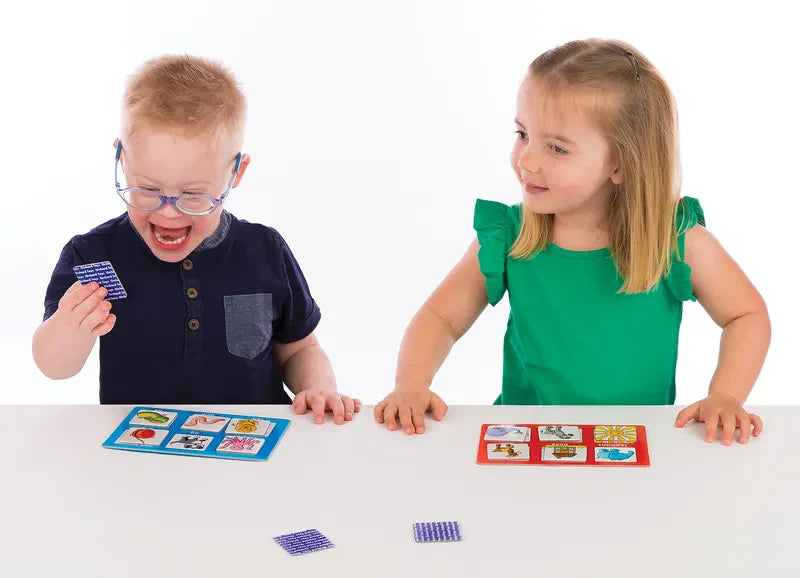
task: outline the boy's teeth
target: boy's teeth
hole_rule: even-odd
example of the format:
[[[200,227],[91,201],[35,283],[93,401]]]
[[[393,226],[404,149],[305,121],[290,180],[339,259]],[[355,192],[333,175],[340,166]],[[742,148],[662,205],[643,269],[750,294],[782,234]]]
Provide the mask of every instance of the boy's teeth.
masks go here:
[[[177,244],[182,242],[186,238],[186,234],[185,234],[178,238],[174,239],[170,237],[166,237],[161,234],[157,229],[154,229],[155,234],[157,239],[161,242],[167,244]]]

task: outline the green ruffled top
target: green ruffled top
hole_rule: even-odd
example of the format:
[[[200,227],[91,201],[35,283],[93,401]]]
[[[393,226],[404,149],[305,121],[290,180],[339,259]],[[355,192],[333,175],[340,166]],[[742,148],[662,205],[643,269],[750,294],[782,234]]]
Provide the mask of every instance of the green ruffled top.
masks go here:
[[[481,271],[485,277],[488,301],[494,306],[508,292],[511,309],[504,341],[503,391],[494,403],[520,405],[535,404],[558,405],[652,405],[673,404],[675,399],[675,372],[683,301],[695,300],[690,281],[690,268],[683,259],[686,230],[698,224],[705,225],[703,210],[696,198],[682,197],[677,216],[678,251],[674,256],[669,273],[651,292],[629,295],[616,293],[623,283],[607,248],[590,251],[569,251],[552,244],[530,259],[515,259],[507,256],[519,232],[522,207],[478,199],[475,206],[474,225],[480,246],[478,257]]]

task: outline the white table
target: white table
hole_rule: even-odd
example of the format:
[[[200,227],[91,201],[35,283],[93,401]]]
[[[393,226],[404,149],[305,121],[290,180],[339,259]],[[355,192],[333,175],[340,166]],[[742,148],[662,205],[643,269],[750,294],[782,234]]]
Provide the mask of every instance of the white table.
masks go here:
[[[407,436],[376,425],[369,406],[351,424],[315,426],[309,415],[297,417],[285,406],[214,406],[201,409],[291,418],[292,423],[269,461],[256,463],[114,451],[99,446],[131,409],[123,406],[0,406],[0,575],[7,577],[283,577],[445,577],[454,576],[557,577],[796,576],[800,569],[800,451],[800,407],[749,408],[764,417],[765,433],[745,446],[706,445],[700,424],[679,431],[672,426],[677,407],[452,407],[444,423],[430,422],[425,436]],[[601,467],[486,466],[475,464],[481,423],[629,423],[646,425],[652,467]],[[276,535],[318,527],[337,547],[292,558],[271,539]],[[457,520],[463,525],[463,542],[416,544],[412,535],[412,522]]]

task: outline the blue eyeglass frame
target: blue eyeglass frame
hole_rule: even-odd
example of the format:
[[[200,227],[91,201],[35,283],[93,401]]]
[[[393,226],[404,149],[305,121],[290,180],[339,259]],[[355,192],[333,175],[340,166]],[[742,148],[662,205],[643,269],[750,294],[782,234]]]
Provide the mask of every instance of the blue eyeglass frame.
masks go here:
[[[153,191],[134,187],[121,188],[118,178],[118,168],[122,150],[122,142],[119,138],[115,155],[115,165],[114,176],[116,192],[126,204],[138,210],[147,211],[153,211],[161,209],[166,204],[170,204],[181,213],[192,216],[202,216],[210,214],[223,204],[231,189],[238,175],[242,158],[242,152],[237,153],[233,175],[224,193],[218,198],[207,195],[188,195],[170,196],[162,195]],[[151,209],[143,209],[129,204],[123,194],[130,191],[135,191],[160,199],[160,205]],[[209,210],[202,212],[189,212],[182,209],[176,204],[183,197],[200,198],[205,198],[211,201],[212,206]]]

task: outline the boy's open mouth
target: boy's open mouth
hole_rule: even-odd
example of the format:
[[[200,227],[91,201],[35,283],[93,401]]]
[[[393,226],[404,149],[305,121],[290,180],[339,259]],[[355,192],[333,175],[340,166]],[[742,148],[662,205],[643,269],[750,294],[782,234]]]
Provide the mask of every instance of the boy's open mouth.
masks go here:
[[[191,227],[175,228],[167,228],[150,224],[151,237],[156,245],[162,249],[172,251],[181,249],[187,244],[190,237]]]

